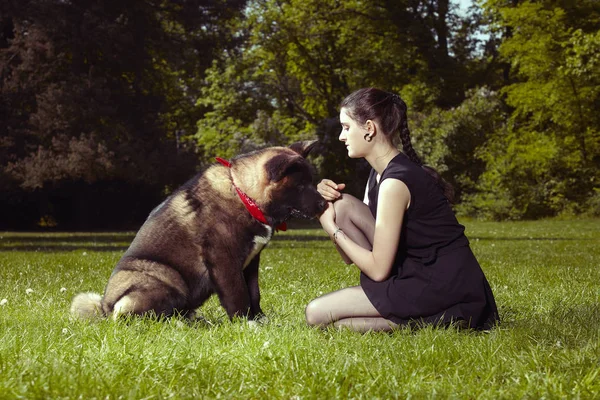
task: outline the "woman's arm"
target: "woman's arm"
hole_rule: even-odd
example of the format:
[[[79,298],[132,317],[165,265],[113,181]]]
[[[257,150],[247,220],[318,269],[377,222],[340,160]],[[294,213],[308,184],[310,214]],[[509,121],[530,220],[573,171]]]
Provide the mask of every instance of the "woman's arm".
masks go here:
[[[354,263],[364,273],[373,280],[382,281],[388,278],[397,253],[404,215],[410,203],[410,193],[406,185],[400,180],[390,178],[383,181],[379,189],[378,203],[373,246],[372,251],[365,249],[354,242],[340,231],[336,233],[338,228],[334,221],[335,215],[327,211],[322,215],[321,220],[323,227],[332,238],[335,234],[335,241],[337,245]]]

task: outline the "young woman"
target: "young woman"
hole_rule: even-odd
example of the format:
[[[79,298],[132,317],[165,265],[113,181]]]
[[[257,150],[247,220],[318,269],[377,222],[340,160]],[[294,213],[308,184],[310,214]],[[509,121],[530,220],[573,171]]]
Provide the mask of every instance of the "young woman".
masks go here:
[[[351,158],[365,158],[372,167],[367,186],[368,205],[354,197],[341,193],[345,186],[326,179],[319,183],[318,190],[328,202],[328,208],[320,217],[321,226],[329,234],[342,258],[348,263],[354,263],[361,271],[360,286],[346,288],[325,295],[310,302],[306,308],[307,323],[312,326],[344,326],[357,331],[390,330],[399,325],[418,322],[446,325],[451,322],[475,329],[490,329],[499,319],[492,291],[470,247],[462,226],[458,222],[450,206],[453,190],[433,169],[424,166],[412,147],[407,122],[406,105],[398,95],[373,88],[364,88],[351,94],[341,103],[340,118],[342,129],[339,140],[344,143]],[[401,141],[403,152],[399,151],[395,143],[398,136]]]

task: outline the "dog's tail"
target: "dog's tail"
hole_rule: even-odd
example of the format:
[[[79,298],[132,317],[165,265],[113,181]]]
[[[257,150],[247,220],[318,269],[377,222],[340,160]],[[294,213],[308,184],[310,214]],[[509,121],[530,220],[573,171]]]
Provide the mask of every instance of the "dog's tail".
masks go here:
[[[76,317],[84,319],[91,319],[101,317],[104,315],[101,304],[102,296],[96,293],[87,292],[89,293],[81,293],[75,296],[72,302],[70,310],[71,314]]]

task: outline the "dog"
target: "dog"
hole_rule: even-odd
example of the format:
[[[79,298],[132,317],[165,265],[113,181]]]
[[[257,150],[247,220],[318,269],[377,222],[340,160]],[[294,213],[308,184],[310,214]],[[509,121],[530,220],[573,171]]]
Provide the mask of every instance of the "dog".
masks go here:
[[[151,212],[110,276],[103,297],[95,293],[80,293],[72,300],[71,313],[79,318],[110,317],[115,319],[123,315],[146,315],[195,317],[195,311],[213,294],[217,294],[230,319],[241,317],[256,320],[264,316],[260,306],[260,295],[258,279],[260,253],[272,237],[275,230],[291,217],[315,218],[325,210],[326,203],[313,184],[312,169],[306,158],[317,141],[296,142],[288,147],[271,147],[235,157],[230,162],[217,158],[219,163],[214,164],[184,184]]]

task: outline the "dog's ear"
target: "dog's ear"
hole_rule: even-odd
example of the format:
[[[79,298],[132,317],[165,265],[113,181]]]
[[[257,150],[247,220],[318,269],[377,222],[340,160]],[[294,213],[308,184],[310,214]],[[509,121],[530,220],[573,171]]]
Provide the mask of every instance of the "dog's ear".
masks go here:
[[[289,146],[289,148],[293,150],[304,158],[306,158],[310,152],[315,146],[318,142],[318,140],[309,140],[305,141],[301,141],[294,143]]]
[[[287,154],[281,154],[274,157],[267,162],[266,166],[268,177],[270,181],[278,182],[286,176],[298,171],[306,170],[306,162],[300,157]]]

